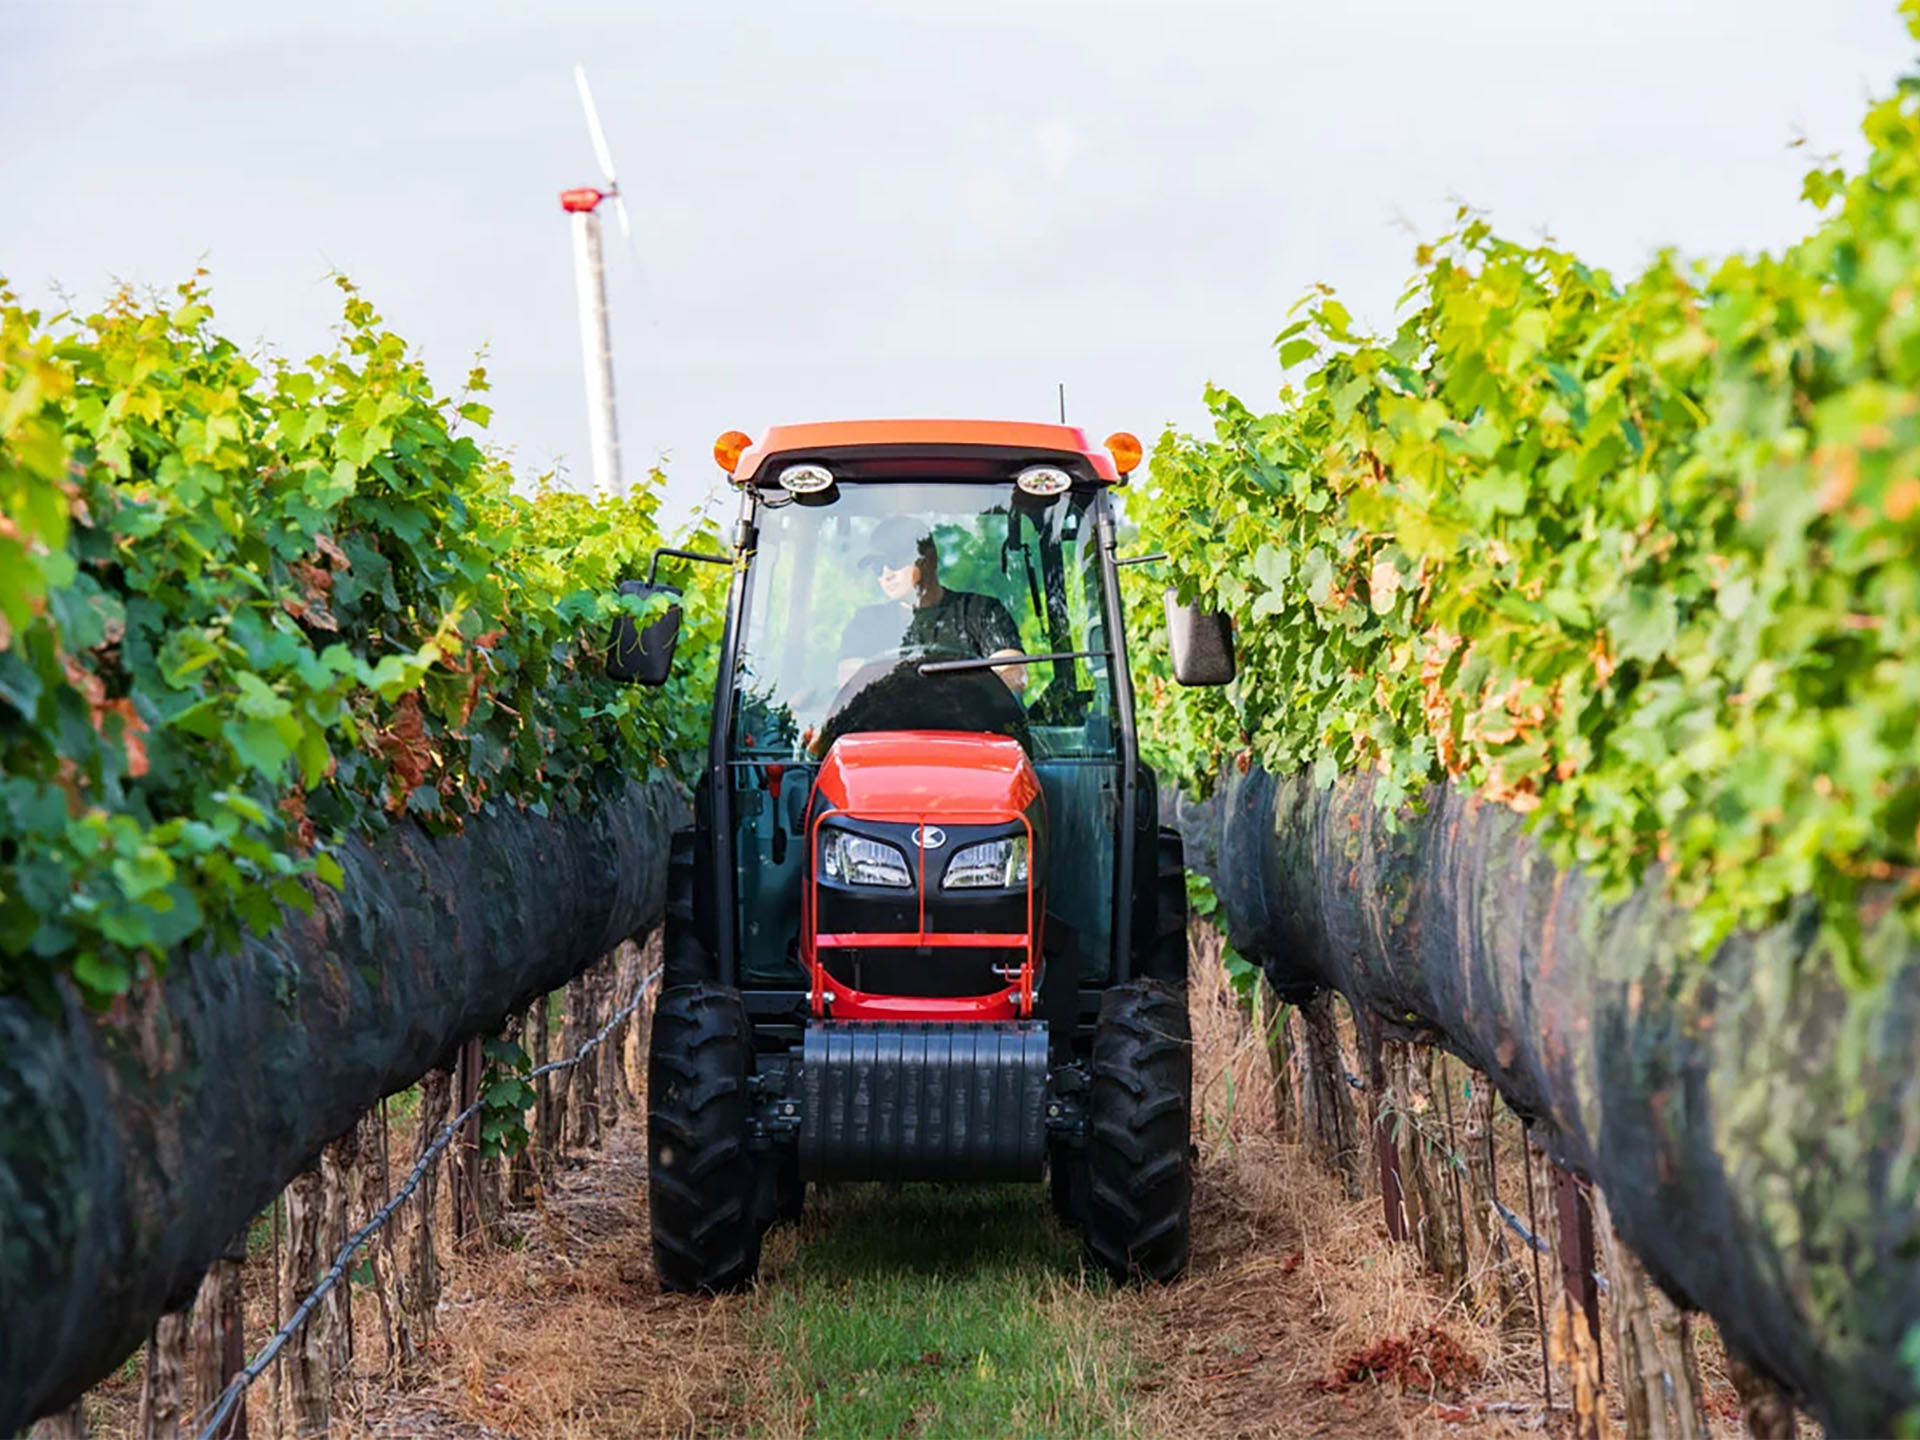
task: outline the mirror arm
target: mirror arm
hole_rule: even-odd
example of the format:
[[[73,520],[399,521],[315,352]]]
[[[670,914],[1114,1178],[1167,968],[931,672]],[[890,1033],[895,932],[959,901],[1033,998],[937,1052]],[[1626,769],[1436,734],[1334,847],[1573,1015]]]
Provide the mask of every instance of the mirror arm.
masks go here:
[[[1169,559],[1168,552],[1153,552],[1147,554],[1115,559],[1113,564],[1117,567],[1146,564]]]
[[[733,556],[668,547],[658,547],[653,553],[647,574],[647,584],[651,586],[656,584],[657,569],[662,558],[671,557],[706,563],[732,566]]]

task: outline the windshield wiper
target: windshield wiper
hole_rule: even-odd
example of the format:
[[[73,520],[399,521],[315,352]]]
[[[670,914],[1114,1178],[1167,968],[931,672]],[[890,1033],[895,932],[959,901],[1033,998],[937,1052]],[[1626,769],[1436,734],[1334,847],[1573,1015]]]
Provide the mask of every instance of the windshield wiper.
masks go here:
[[[918,665],[918,674],[924,677],[940,674],[966,673],[986,669],[997,669],[1034,663],[1094,658],[1111,659],[1111,651],[1075,651],[1009,655],[929,662]]]

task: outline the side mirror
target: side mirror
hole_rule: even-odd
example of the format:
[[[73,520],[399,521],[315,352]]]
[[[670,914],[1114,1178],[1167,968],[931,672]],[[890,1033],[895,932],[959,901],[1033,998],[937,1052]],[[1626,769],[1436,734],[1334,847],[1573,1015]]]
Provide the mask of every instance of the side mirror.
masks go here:
[[[641,630],[632,617],[623,615],[616,620],[608,650],[606,672],[613,680],[656,686],[664,684],[670,672],[682,620],[682,608],[676,603]],[[644,596],[664,594],[678,599],[683,592],[672,586],[630,580],[621,582],[618,594]]]
[[[1227,613],[1204,611],[1197,606],[1183,606],[1178,603],[1177,592],[1169,587],[1164,598],[1172,667],[1176,681],[1183,686],[1218,686],[1230,683],[1237,676],[1232,623]]]

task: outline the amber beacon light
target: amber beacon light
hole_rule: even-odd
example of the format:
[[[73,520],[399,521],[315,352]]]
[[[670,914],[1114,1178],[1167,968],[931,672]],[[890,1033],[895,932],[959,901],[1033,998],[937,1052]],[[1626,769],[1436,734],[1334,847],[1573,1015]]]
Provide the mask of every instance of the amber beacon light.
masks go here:
[[[730,430],[719,436],[714,443],[712,454],[717,464],[722,471],[731,476],[738,466],[741,457],[751,444],[751,437],[739,430]]]
[[[1105,440],[1105,445],[1112,456],[1117,470],[1123,476],[1130,474],[1137,468],[1143,453],[1140,441],[1131,432],[1114,432]]]

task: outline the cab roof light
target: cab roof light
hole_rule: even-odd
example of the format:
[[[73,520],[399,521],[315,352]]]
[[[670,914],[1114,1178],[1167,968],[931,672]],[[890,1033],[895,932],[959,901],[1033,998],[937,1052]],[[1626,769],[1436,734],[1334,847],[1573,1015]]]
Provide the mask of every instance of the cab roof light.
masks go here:
[[[1022,470],[1015,476],[1017,487],[1027,494],[1043,497],[1057,496],[1070,488],[1072,481],[1068,472],[1056,466],[1046,465],[1033,465]]]
[[[791,494],[815,494],[826,490],[834,484],[834,474],[826,467],[816,463],[803,463],[785,466],[779,473],[778,484]]]
[[[1104,443],[1113,458],[1117,470],[1123,477],[1132,473],[1138,466],[1144,454],[1139,438],[1128,432],[1120,431],[1109,435]]]
[[[718,437],[714,443],[712,454],[716,463],[722,471],[731,477],[737,468],[742,456],[752,443],[751,437],[742,431],[729,430]]]

